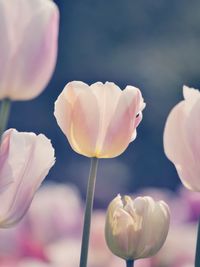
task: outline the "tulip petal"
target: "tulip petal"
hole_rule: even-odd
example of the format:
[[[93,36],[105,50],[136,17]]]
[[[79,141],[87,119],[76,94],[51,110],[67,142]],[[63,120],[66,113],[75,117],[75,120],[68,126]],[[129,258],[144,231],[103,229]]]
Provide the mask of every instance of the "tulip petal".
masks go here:
[[[147,197],[143,197],[146,201],[146,207],[144,213],[143,221],[142,226],[142,234],[137,246],[137,258],[143,258],[152,256],[157,253],[157,252],[163,244],[165,241],[168,233],[170,216],[168,206],[162,201],[158,202],[154,202],[153,198]]]
[[[188,146],[191,152],[186,155],[184,153],[182,156],[183,158],[181,163],[177,165],[176,166],[180,178],[185,186],[191,190],[200,191],[200,185],[199,181],[200,167],[199,163],[200,153],[200,142],[199,138],[200,128],[199,122],[200,110],[200,99],[198,99],[191,109],[185,123],[185,138],[187,141]]]
[[[114,238],[113,243],[117,244],[116,245],[116,248],[118,252],[118,256],[123,257],[125,256],[121,254],[120,251],[123,251],[123,254],[126,254],[125,258],[128,257],[129,257],[130,253],[129,248],[130,248],[129,244],[131,243],[129,242],[133,242],[132,237],[130,234],[132,231],[133,224],[133,220],[131,216],[125,211],[123,209],[120,209],[116,210],[113,216],[113,220],[116,221],[115,224],[115,229],[113,229],[113,234]]]
[[[24,0],[14,1],[10,1],[0,0],[0,8],[1,12],[0,23],[0,35],[3,42],[0,46],[0,53],[5,54],[0,65],[1,66],[7,60],[5,65],[3,65],[4,71],[1,71],[0,67],[0,77],[4,78],[0,80],[0,99],[7,97],[14,100],[24,100],[31,99],[39,95],[47,84],[51,76],[55,66],[57,54],[58,21],[59,17],[59,13],[57,8],[53,1],[47,0],[38,0],[28,1]],[[4,33],[6,28],[7,34]]]
[[[193,190],[200,191],[199,176],[200,171],[199,160],[200,152],[199,154],[200,145],[198,133],[200,132],[199,123],[200,107],[200,95],[197,90],[184,87],[184,96],[186,100],[182,101],[173,108],[168,117],[166,122],[163,139],[164,143],[164,149],[167,156],[174,164],[182,182],[188,189]]]
[[[4,98],[4,97],[6,94],[6,86],[5,82],[6,76],[7,75],[6,72],[7,68],[8,68],[9,56],[11,52],[11,45],[9,41],[9,37],[8,35],[9,31],[8,24],[8,16],[6,16],[6,12],[5,3],[8,4],[8,2],[9,1],[4,1],[0,0],[0,44],[0,99]]]
[[[118,86],[111,82],[107,82],[104,84],[100,82],[96,82],[90,86],[90,88],[95,96],[96,96],[97,106],[96,108],[99,110],[100,117],[99,122],[99,132],[96,145],[96,152],[97,158],[101,153],[101,149],[106,133],[106,131],[112,119],[113,115],[116,110],[116,107],[119,100],[121,94],[121,90]]]
[[[49,140],[45,136],[41,134],[37,136],[32,133],[20,133],[13,129],[8,132],[10,135],[10,154],[8,159],[10,163],[10,168],[12,169],[14,180],[0,196],[0,202],[5,204],[0,207],[0,227],[3,228],[9,227],[18,222],[22,218],[29,207],[33,197],[36,191],[47,174],[48,174],[49,170],[53,165],[55,161],[54,154],[54,150]]]
[[[182,163],[183,157],[184,154],[189,155],[190,151],[185,138],[185,130],[184,132],[185,120],[187,115],[187,111],[186,106],[184,101],[181,101],[180,103],[173,108],[168,117],[166,123],[164,131],[164,138],[163,136],[165,154],[166,154],[169,159],[177,164],[178,164]]]
[[[95,96],[90,90],[88,85],[82,82],[74,81],[75,82],[68,83],[60,95],[55,103],[55,110],[54,114],[56,118],[57,122],[61,129],[67,137],[69,142],[71,146],[76,152],[84,155],[90,157],[94,156],[95,154],[96,141],[98,133],[99,127],[99,111],[97,108],[97,101]]]
[[[193,106],[197,100],[199,98],[200,98],[199,90],[192,88],[188,87],[184,85],[183,88],[183,95],[185,100],[189,101],[191,105],[189,106]]]
[[[128,87],[122,92],[117,105],[116,104],[116,109],[109,126],[108,127],[104,142],[99,157],[105,157],[103,158],[109,157],[109,158],[118,156],[125,150],[130,142],[135,130],[135,121],[136,115],[138,111],[141,99],[140,98],[139,90],[133,87]]]
[[[97,107],[97,102],[95,96],[89,91],[85,91],[87,92],[81,92],[77,98],[73,107],[71,128],[70,139],[74,141],[76,144],[78,148],[78,153],[90,157],[95,157],[96,155],[95,151],[96,145],[96,141],[98,136],[99,130],[99,110],[95,107]]]
[[[55,109],[54,114],[56,119],[59,126],[63,132],[67,137],[70,135],[70,127],[72,119],[71,117],[72,115],[72,108],[80,92],[90,89],[88,85],[82,82],[76,81],[67,84],[59,96],[55,103]]]
[[[9,146],[10,134],[10,130],[7,135],[3,135],[0,148],[0,185],[0,192],[1,192],[6,189],[8,185],[14,181],[13,173],[11,167],[10,168],[10,163],[7,159],[7,156],[9,152]]]
[[[189,144],[189,146],[194,158],[194,160],[198,161],[198,165],[199,165],[200,153],[200,141],[199,134],[196,133],[200,133],[200,98],[198,98],[197,100],[196,98],[196,102],[192,107],[190,113],[187,119],[186,120],[185,124],[186,138]]]

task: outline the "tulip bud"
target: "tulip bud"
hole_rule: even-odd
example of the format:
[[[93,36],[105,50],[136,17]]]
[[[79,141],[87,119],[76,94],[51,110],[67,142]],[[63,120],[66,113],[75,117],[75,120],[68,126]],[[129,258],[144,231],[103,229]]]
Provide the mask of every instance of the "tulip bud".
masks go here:
[[[183,184],[189,189],[195,191],[200,191],[200,163],[200,143],[199,139],[200,133],[200,125],[199,121],[200,115],[200,94],[199,90],[198,90],[184,86],[183,89],[184,100],[179,103],[173,108],[168,117],[165,126],[164,135],[163,137],[165,154],[169,159],[175,166],[179,176]]]
[[[31,99],[39,95],[43,90],[49,81],[53,72],[56,63],[57,53],[57,40],[58,34],[59,12],[55,3],[50,0],[0,0],[0,82],[0,99],[8,98],[12,100],[26,100]]]
[[[0,146],[0,181],[4,181],[2,184],[3,190],[0,194],[0,212],[0,228],[10,227],[18,222],[23,217],[30,205],[36,191],[54,163],[55,161],[54,154],[54,150],[49,139],[41,134],[37,136],[33,133],[19,132],[14,129],[9,129],[3,134]],[[9,184],[5,186],[5,180],[8,179]]]
[[[150,197],[138,197],[133,200],[128,196],[124,196],[123,199],[119,194],[110,204],[107,211],[105,229],[105,236],[107,244],[111,251],[116,255],[126,260],[135,260],[140,258],[144,258],[152,256],[157,253],[165,241],[168,233],[170,217],[169,209],[166,203],[162,201],[156,202]]]
[[[136,129],[142,119],[142,111],[145,106],[140,90],[132,86],[128,86],[122,91],[118,86],[111,82],[107,82],[104,84],[100,82],[95,83],[90,86],[82,82],[74,81],[67,84],[55,103],[55,116],[58,124],[66,136],[72,148],[78,153],[88,157],[107,158],[115,157],[121,154],[136,137]]]

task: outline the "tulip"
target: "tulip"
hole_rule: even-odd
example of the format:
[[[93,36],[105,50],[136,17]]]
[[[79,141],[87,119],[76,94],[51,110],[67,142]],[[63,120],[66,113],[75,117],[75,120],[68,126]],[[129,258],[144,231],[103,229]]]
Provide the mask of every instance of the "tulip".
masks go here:
[[[1,167],[0,176],[0,181],[9,178],[10,183],[0,194],[0,211],[0,228],[5,228],[10,227],[18,222],[23,217],[30,205],[36,191],[54,163],[55,161],[54,154],[54,150],[49,140],[45,136],[41,134],[37,136],[33,133],[18,132],[14,129],[9,129],[3,135],[0,147],[0,169]]]
[[[6,0],[0,0],[0,84],[0,99],[8,98],[12,100],[26,100],[31,99],[39,95],[43,90],[49,81],[53,72],[55,66],[57,55],[57,47],[58,25],[59,13],[56,4],[50,0],[14,0],[10,1]]]
[[[166,155],[169,159],[175,166],[179,176],[182,182],[188,189],[196,191],[200,191],[200,163],[199,165],[200,157],[200,143],[199,139],[200,133],[200,125],[199,121],[200,115],[200,91],[184,86],[183,89],[184,100],[179,103],[173,108],[168,117],[166,123],[164,133],[164,149]]]
[[[107,211],[105,229],[105,236],[108,247],[114,254],[128,261],[152,256],[158,252],[158,251],[164,243],[166,239],[169,227],[169,222],[170,218],[169,209],[166,203],[162,201],[155,202],[151,197],[138,197],[133,200],[128,196],[122,198],[119,194],[110,204]]]
[[[100,82],[95,83],[90,86],[80,81],[74,81],[67,84],[55,103],[55,116],[59,126],[66,136],[72,148],[78,153],[88,157],[105,158],[111,158],[120,155],[136,137],[136,129],[142,118],[142,111],[145,106],[140,90],[132,86],[127,86],[122,92],[119,87],[113,83],[107,82],[104,84]]]

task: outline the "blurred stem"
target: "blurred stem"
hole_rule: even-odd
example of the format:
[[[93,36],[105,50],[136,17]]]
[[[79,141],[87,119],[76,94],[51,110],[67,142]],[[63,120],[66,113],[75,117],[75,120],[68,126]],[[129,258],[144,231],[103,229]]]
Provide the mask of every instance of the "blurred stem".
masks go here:
[[[87,192],[86,203],[84,221],[83,231],[82,240],[81,252],[80,263],[79,267],[86,267],[87,265],[88,250],[89,242],[90,230],[91,220],[91,216],[93,207],[93,203],[95,187],[96,178],[98,163],[98,159],[96,158],[91,158],[91,163],[89,176],[88,183]]]
[[[199,221],[198,228],[197,239],[196,248],[195,263],[195,267],[199,267],[200,265],[200,218]]]
[[[7,126],[7,124],[10,112],[11,104],[11,100],[7,99],[3,99],[5,100],[2,100],[1,104],[0,113],[0,139]]]
[[[134,265],[134,260],[126,260],[126,267],[133,267]]]

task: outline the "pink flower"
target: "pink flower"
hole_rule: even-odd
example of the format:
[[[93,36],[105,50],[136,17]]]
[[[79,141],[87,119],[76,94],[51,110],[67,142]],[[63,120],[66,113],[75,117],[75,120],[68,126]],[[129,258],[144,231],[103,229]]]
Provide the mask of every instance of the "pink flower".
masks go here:
[[[164,132],[164,149],[167,156],[174,164],[181,180],[184,185],[189,189],[196,191],[200,191],[200,166],[199,162],[200,158],[200,125],[199,121],[200,115],[200,91],[184,86],[183,89],[183,94],[185,99],[175,106],[172,110],[167,119]]]
[[[12,181],[0,195],[0,202],[3,203],[0,207],[0,227],[3,228],[10,227],[18,222],[24,215],[29,207],[35,193],[41,183],[48,173],[55,161],[54,154],[54,150],[49,140],[45,136],[41,134],[37,136],[33,133],[18,132],[14,129],[10,129],[5,132],[2,138],[2,142],[0,148],[0,159],[1,165],[0,165],[2,172],[0,172],[0,181],[7,178]]]
[[[142,118],[142,111],[145,106],[139,89],[128,85],[122,92],[119,87],[113,83],[107,82],[104,84],[100,82],[95,83],[90,86],[82,82],[74,81],[67,84],[55,103],[55,115],[58,124],[66,136],[72,148],[78,153],[88,157],[107,158],[115,157],[121,154],[136,137],[136,129]]]
[[[29,236],[32,232],[32,239],[44,245],[54,241],[61,238],[73,236],[81,236],[82,218],[82,205],[81,198],[78,191],[75,187],[64,185],[65,184],[48,183],[39,190],[32,204],[28,214],[27,223],[27,231]]]
[[[39,95],[48,83],[50,79],[55,66],[57,55],[58,17],[59,19],[59,14],[58,9],[54,2],[50,0],[14,0],[10,1],[4,0],[0,0],[0,74],[0,99],[7,98],[14,100],[26,100],[31,99]]]
[[[180,267],[185,266],[184,263],[191,263],[194,267],[195,250],[196,242],[197,228],[197,224],[190,223],[186,223],[184,224],[174,225],[170,228],[168,236],[166,241],[163,247],[158,254],[154,257],[155,263],[153,266],[157,267],[158,266]]]

